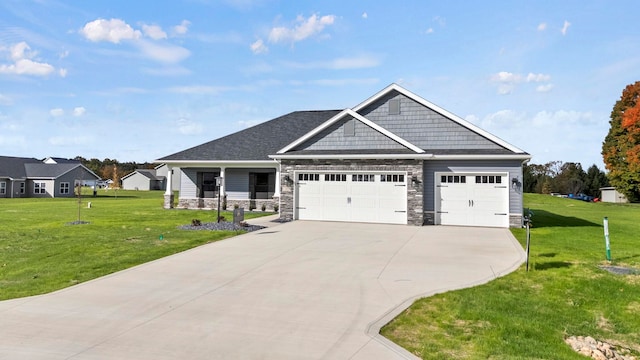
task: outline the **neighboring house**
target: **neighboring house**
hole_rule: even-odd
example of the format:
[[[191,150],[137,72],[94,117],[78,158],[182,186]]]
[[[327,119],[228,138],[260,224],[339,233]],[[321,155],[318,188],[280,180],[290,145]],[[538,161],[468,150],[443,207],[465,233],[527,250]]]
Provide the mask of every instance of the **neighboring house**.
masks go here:
[[[46,162],[32,158],[25,158],[0,156],[0,198],[43,197],[74,197],[74,186],[88,180],[96,181],[100,179],[97,175],[77,161],[71,160],[62,161],[58,158],[47,158]],[[59,161],[49,161],[55,159]]]
[[[601,202],[622,203],[627,203],[628,199],[623,194],[618,192],[615,187],[602,187],[601,189],[600,187],[601,195]]]
[[[219,193],[228,207],[237,204],[246,208],[261,208],[263,203],[270,210],[278,203],[282,220],[320,220],[425,225],[435,224],[504,227],[522,225],[522,164],[531,159],[529,154],[393,83],[352,109],[321,111],[297,111],[218,139],[156,160],[167,165],[168,169],[181,172],[178,208],[216,208]],[[165,208],[173,206],[173,193],[165,192]]]
[[[155,169],[138,169],[121,178],[122,189],[129,190],[165,190],[165,176],[158,176]]]

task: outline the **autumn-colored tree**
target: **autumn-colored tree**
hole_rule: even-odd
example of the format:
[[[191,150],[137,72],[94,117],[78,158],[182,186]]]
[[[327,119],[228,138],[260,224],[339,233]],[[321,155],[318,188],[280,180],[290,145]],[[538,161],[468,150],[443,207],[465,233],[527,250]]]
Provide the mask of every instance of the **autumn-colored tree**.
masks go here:
[[[604,162],[609,172],[608,176],[611,183],[632,202],[640,202],[640,80],[628,86],[623,90],[621,97],[614,106],[611,114],[610,129],[603,143],[602,152]]]

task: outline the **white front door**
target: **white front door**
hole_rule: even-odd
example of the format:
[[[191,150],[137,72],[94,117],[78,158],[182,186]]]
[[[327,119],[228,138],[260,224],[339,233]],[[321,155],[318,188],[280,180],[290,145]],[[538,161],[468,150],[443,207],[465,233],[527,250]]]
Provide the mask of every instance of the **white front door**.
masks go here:
[[[302,172],[296,174],[296,218],[303,220],[313,220],[407,224],[407,178],[405,173],[395,173],[391,172],[379,173],[356,173],[352,172],[338,173],[326,173]]]
[[[449,225],[476,226],[509,227],[508,205],[509,201],[508,174],[492,174],[470,173],[466,174],[450,173],[437,173],[436,178],[436,224]]]

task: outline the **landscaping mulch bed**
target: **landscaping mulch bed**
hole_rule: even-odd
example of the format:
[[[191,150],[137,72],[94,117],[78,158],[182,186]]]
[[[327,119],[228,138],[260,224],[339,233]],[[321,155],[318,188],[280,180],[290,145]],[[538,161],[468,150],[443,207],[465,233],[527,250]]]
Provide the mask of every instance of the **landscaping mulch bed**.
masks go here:
[[[238,225],[231,222],[222,221],[220,222],[204,222],[197,225],[192,224],[180,226],[179,229],[184,230],[206,230],[213,231],[217,230],[236,231],[246,231],[248,232],[260,230],[267,227],[256,225],[244,224]]]
[[[598,267],[600,268],[614,274],[619,275],[640,275],[640,269],[618,266],[607,266],[603,265]]]

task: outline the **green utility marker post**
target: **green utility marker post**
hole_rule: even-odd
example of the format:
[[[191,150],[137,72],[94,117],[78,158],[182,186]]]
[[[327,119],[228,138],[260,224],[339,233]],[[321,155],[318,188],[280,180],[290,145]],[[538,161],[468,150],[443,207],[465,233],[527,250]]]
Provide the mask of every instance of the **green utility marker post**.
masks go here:
[[[611,257],[610,242],[608,226],[608,218],[604,216],[604,233],[605,239],[606,253],[606,257],[607,261],[611,262]]]

